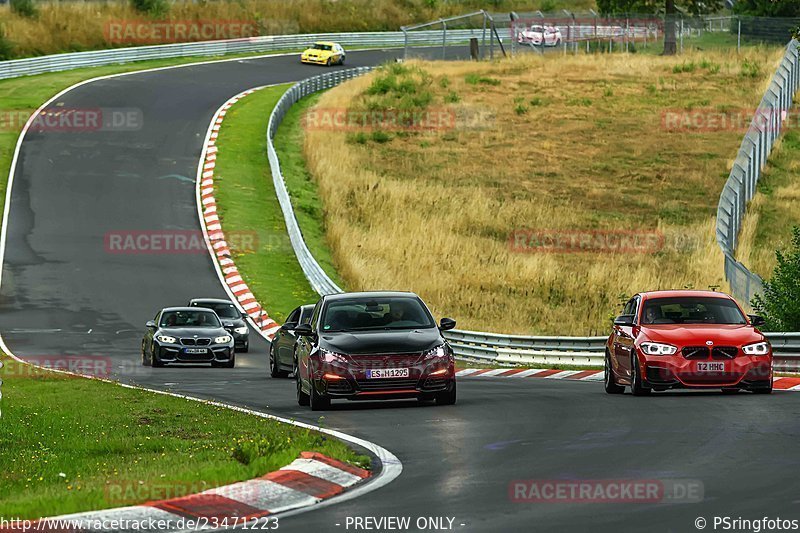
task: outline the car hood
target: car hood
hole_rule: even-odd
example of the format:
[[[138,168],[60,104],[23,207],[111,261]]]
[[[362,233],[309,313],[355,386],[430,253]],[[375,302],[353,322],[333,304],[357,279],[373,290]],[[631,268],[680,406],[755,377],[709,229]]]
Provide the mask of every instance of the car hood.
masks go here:
[[[232,319],[222,318],[221,321],[222,322],[224,327],[240,327],[245,325],[244,320],[242,319]]]
[[[418,353],[432,349],[444,342],[438,328],[430,328],[410,330],[384,330],[364,332],[347,332],[325,333],[320,336],[320,347],[327,350],[344,354],[391,354]]]
[[[323,57],[331,56],[333,53],[332,51],[320,50],[312,49],[308,49],[303,52],[304,55],[312,55],[316,56]]]
[[[200,337],[212,337],[227,334],[226,330],[222,328],[200,328],[194,327],[192,328],[161,328],[158,333],[163,335],[167,335],[177,337],[186,337],[191,338],[195,336]]]
[[[737,346],[765,340],[764,335],[750,325],[708,325],[704,324],[690,325],[668,325],[654,325],[642,326],[640,338],[645,337],[649,340],[656,342],[663,342],[681,346],[704,346],[708,340],[717,345],[728,345]]]

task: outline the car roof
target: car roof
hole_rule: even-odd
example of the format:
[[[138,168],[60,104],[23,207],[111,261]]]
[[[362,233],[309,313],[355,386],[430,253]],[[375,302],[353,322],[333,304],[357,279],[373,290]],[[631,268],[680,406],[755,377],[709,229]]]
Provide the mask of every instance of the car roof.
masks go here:
[[[315,304],[308,304],[300,306],[301,310],[307,310],[312,309],[317,305]]]
[[[708,297],[733,300],[733,298],[725,293],[707,290],[662,290],[660,291],[651,291],[640,293],[641,296],[645,299],[679,297]]]
[[[367,297],[382,298],[389,297],[400,297],[419,298],[419,296],[413,292],[393,291],[369,291],[365,292],[349,292],[330,295],[326,295],[323,297],[325,301],[329,301],[346,300],[352,298],[362,298]]]
[[[194,298],[190,300],[190,303],[197,302],[217,303],[226,304],[233,304],[233,302],[229,300],[225,299],[213,298]]]
[[[315,44],[328,45],[332,46],[336,44],[336,43],[328,41],[315,41],[314,45]]]
[[[203,310],[207,311],[214,312],[213,309],[198,307],[181,306],[179,307],[167,307],[162,309],[162,312],[173,311],[190,311],[194,312],[199,310]]]

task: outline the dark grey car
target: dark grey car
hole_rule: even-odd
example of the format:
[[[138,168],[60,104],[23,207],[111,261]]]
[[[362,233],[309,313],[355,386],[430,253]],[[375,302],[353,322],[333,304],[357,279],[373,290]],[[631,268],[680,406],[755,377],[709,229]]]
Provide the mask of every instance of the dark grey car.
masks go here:
[[[196,298],[189,301],[189,307],[199,307],[208,308],[214,310],[221,320],[226,330],[233,336],[235,345],[236,351],[246,353],[249,351],[249,330],[246,320],[248,315],[239,311],[239,310],[230,300],[211,298]]]
[[[209,363],[213,366],[231,368],[235,366],[234,338],[225,329],[216,313],[211,309],[196,307],[171,307],[160,310],[154,318],[146,323],[146,329],[142,342],[142,363],[146,366],[160,367],[170,363]]]
[[[287,317],[286,321],[275,334],[270,347],[269,362],[269,368],[270,376],[274,378],[287,377],[294,372],[294,350],[297,340],[297,336],[294,331],[298,325],[310,323],[311,318],[315,305],[311,304],[295,308]]]

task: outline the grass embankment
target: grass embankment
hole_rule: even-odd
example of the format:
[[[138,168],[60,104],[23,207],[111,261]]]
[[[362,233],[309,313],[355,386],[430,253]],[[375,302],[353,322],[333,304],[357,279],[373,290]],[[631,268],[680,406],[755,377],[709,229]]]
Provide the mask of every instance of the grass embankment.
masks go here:
[[[215,194],[223,229],[227,234],[254,233],[258,240],[255,249],[245,243],[237,246],[235,238],[231,244],[234,259],[241,274],[256,297],[275,320],[282,321],[295,306],[314,302],[319,298],[308,283],[293,252],[273,184],[266,152],[266,119],[289,84],[263,89],[246,97],[231,108],[226,115],[217,142],[219,150],[215,170]],[[317,96],[311,96],[292,107],[276,134],[275,143],[297,217],[306,241],[328,273],[337,281],[324,241],[321,209],[315,186],[305,172],[302,154],[302,130],[297,126],[303,110],[316,101]]]
[[[210,37],[200,35],[184,37],[179,41],[218,39],[243,36],[329,32],[397,30],[403,25],[467,13],[487,7],[485,0],[460,0],[456,2],[429,0],[306,0],[277,1],[272,0],[242,0],[235,2],[164,2],[149,15],[134,10],[128,1],[108,2],[35,2],[37,14],[29,17],[13,13],[7,5],[0,6],[0,17],[3,21],[3,29],[10,47],[7,53],[15,58],[63,52],[160,43],[166,42],[137,42],[123,37],[139,34],[125,28],[124,23],[139,22],[161,23],[171,21],[186,22],[195,21],[220,22],[221,32]],[[596,7],[595,0],[495,0],[490,9],[502,12],[525,9],[558,11],[562,8],[585,10]],[[121,29],[110,31],[110,23],[122,23]],[[239,27],[228,22],[246,23],[248,27]]]
[[[623,297],[638,291],[665,288],[724,286],[721,255],[713,237],[717,200],[744,132],[734,128],[713,131],[665,127],[665,112],[735,113],[755,108],[782,53],[776,48],[755,47],[738,55],[728,52],[695,52],[679,57],[616,55],[563,57],[528,57],[494,63],[407,64],[349,82],[322,96],[316,113],[342,109],[383,113],[442,111],[455,117],[455,123],[425,131],[384,128],[313,128],[306,132],[305,148],[310,170],[319,184],[329,239],[340,274],[351,289],[393,288],[414,290],[430,303],[438,315],[455,316],[464,328],[506,332],[577,335],[604,334]],[[552,253],[527,230],[552,237],[588,234],[597,240],[596,252]],[[614,235],[628,231],[663,235],[663,245],[614,254]],[[516,246],[515,231],[530,236]]]
[[[785,124],[786,131],[769,158],[768,164],[759,181],[756,194],[748,207],[741,232],[737,250],[737,258],[741,261],[752,271],[765,278],[770,278],[776,265],[775,250],[786,250],[791,245],[792,227],[800,225],[800,180],[797,175],[800,170],[800,129],[797,124],[797,111],[793,110]]]
[[[319,433],[197,402],[125,388],[114,384],[56,374],[4,359],[2,417],[3,430],[0,436],[0,516],[28,518],[114,507],[180,496],[259,476],[288,464],[303,451],[314,450],[366,468],[369,463],[368,458],[358,455],[341,442]]]

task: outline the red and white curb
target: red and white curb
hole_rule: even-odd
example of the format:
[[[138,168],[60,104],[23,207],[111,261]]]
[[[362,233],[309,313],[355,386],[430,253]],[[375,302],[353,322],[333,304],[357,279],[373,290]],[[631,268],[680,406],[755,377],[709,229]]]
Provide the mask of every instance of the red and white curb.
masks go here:
[[[604,381],[604,370],[586,370],[582,371],[570,370],[566,371],[553,369],[522,369],[518,368],[510,369],[506,368],[492,369],[476,369],[472,368],[459,370],[455,373],[457,377],[482,378],[533,378],[556,379],[579,381]],[[800,391],[800,377],[774,377],[773,382],[773,388],[777,390]]]
[[[262,335],[271,341],[279,326],[268,314],[257,301],[235,265],[230,248],[224,234],[214,194],[214,180],[218,148],[216,144],[221,126],[229,109],[241,99],[264,87],[258,87],[240,93],[226,101],[215,113],[208,130],[198,168],[197,179],[197,196],[199,217],[205,238],[219,276],[231,299],[237,302],[242,310],[247,313],[253,325]]]
[[[108,531],[106,524],[116,522],[121,525],[127,522],[127,526],[119,529],[153,530],[146,525],[158,523],[158,531],[171,531],[203,529],[213,529],[246,525],[254,525],[254,520],[315,504],[337,495],[370,477],[370,472],[314,452],[303,452],[300,457],[287,466],[256,479],[224,486],[187,496],[122,508],[73,514],[39,520],[39,525],[59,528],[66,527],[81,531]]]

